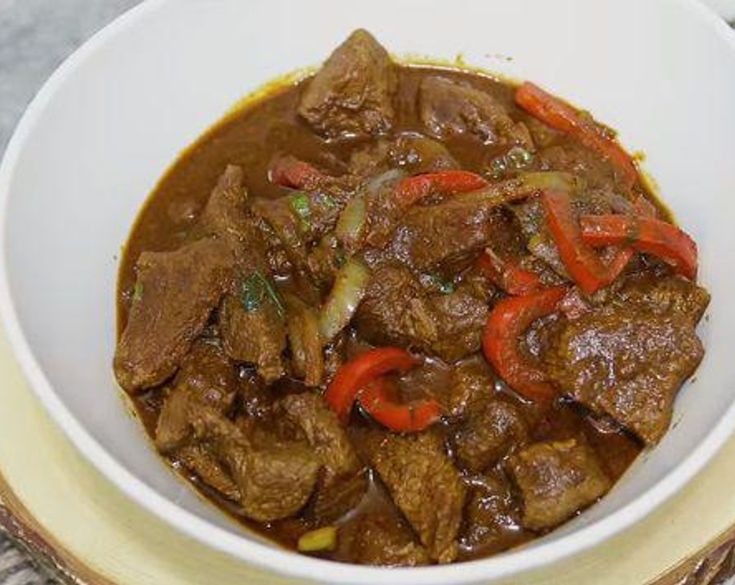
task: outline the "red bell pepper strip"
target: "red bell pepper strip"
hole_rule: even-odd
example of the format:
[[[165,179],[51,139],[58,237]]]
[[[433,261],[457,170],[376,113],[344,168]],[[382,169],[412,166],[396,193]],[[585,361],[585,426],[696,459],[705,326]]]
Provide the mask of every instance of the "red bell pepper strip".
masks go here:
[[[505,292],[511,295],[524,295],[535,291],[541,288],[541,282],[539,276],[533,272],[523,269],[515,263],[503,260],[488,247],[478,258],[477,265],[488,279]]]
[[[352,407],[360,390],[369,382],[375,378],[392,371],[404,371],[409,370],[418,365],[419,361],[404,349],[392,347],[383,347],[364,352],[340,367],[325,392],[325,400],[336,413],[343,423],[347,422]]]
[[[602,134],[594,122],[584,117],[574,108],[560,99],[548,93],[533,83],[525,82],[516,90],[515,97],[516,103],[535,117],[553,128],[574,136],[587,147],[592,149],[609,160],[619,171],[625,186],[629,189],[636,183],[638,172],[633,160],[614,139]]]
[[[418,432],[424,430],[436,422],[442,417],[443,409],[439,402],[433,399],[420,400],[405,404],[398,403],[393,399],[389,380],[384,377],[378,377],[367,384],[360,393],[359,402],[367,413],[374,419],[391,430],[398,432]]]
[[[401,206],[408,207],[429,195],[437,193],[450,195],[478,190],[487,186],[488,182],[478,174],[461,170],[450,170],[418,175],[403,179],[395,186],[394,196]]]
[[[568,287],[555,287],[523,296],[509,297],[499,302],[490,313],[483,335],[483,350],[486,357],[504,381],[517,392],[530,400],[547,401],[555,397],[556,391],[544,372],[529,362],[521,353],[519,347],[519,338],[534,321],[555,311],[558,304],[568,291]]]
[[[629,245],[641,252],[656,256],[673,266],[677,272],[692,280],[696,278],[698,264],[696,244],[690,236],[674,225],[661,220],[645,217],[636,217],[624,215],[588,215],[580,217],[581,235],[585,244],[596,247],[611,245]]]
[[[297,159],[292,156],[285,156],[277,158],[273,161],[269,170],[269,179],[272,183],[289,188],[304,190],[313,190],[319,188],[324,182],[329,177],[307,162]]]
[[[621,270],[620,265],[624,260],[627,265],[625,258],[615,263],[612,270],[605,266],[595,251],[583,241],[580,229],[574,216],[569,198],[566,193],[555,191],[545,191],[542,195],[542,200],[546,214],[548,226],[559,252],[560,257],[570,275],[585,293],[591,294],[615,280]]]

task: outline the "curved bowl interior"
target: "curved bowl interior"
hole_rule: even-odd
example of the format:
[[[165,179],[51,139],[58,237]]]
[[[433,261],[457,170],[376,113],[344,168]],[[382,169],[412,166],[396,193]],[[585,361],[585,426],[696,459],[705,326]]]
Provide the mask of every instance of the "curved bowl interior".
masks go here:
[[[285,0],[153,0],[134,10],[90,42],[58,72],[33,103],[10,146],[0,176],[0,195],[4,201],[1,305],[11,339],[35,390],[78,447],[124,490],[168,520],[212,546],[277,570],[339,582],[451,583],[484,580],[541,564],[588,546],[631,523],[681,486],[723,442],[734,424],[735,364],[729,353],[735,339],[735,247],[733,239],[735,168],[735,45],[732,34],[708,11],[688,1],[479,0],[336,3],[326,0],[296,3]],[[355,27],[367,27],[396,55],[409,53],[451,59],[461,53],[466,62],[513,77],[531,79],[593,111],[598,118],[618,129],[625,145],[647,153],[645,167],[655,178],[666,201],[701,246],[701,276],[714,298],[701,334],[708,350],[695,381],[685,387],[677,402],[674,427],[658,447],[644,457],[603,502],[532,546],[490,559],[463,565],[389,572],[320,562],[283,552],[260,540],[202,502],[165,467],[150,447],[137,421],[129,417],[110,370],[115,336],[114,294],[119,253],[139,208],[168,164],[237,100],[279,74],[319,62]]]

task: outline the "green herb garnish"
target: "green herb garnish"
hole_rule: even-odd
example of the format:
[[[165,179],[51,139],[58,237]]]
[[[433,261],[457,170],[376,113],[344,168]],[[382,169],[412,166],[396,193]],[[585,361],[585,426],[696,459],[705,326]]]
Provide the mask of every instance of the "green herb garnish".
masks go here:
[[[289,204],[291,208],[300,220],[300,224],[302,231],[306,231],[310,229],[310,224],[309,220],[311,213],[310,201],[307,194],[300,192],[291,196],[289,200]]]
[[[280,296],[271,282],[260,271],[256,271],[247,278],[242,284],[240,298],[243,307],[248,313],[259,309],[265,299],[268,298],[272,301],[278,313],[282,318],[285,314],[285,308]]]
[[[425,275],[429,285],[435,287],[443,294],[450,294],[456,291],[456,287],[454,282],[450,280],[446,280],[440,275],[436,273],[431,273]]]
[[[493,178],[499,178],[503,176],[506,172],[508,167],[506,157],[502,156],[492,160],[490,166],[490,172]]]
[[[318,200],[320,204],[329,209],[334,209],[338,207],[337,202],[331,196],[324,194],[318,194]]]
[[[133,292],[132,299],[135,302],[142,300],[144,289],[143,284],[138,280],[134,286]]]

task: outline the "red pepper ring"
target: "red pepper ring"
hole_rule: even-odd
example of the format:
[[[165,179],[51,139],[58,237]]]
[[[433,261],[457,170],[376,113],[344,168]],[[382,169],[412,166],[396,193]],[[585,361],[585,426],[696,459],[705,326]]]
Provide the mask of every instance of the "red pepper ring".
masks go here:
[[[629,245],[641,252],[656,256],[673,266],[677,272],[692,280],[696,279],[698,264],[697,246],[691,237],[679,228],[664,221],[648,217],[636,217],[624,215],[587,215],[580,218],[582,239],[588,245],[596,247],[611,245]]]
[[[443,409],[439,402],[433,399],[420,400],[404,404],[397,403],[392,397],[393,388],[390,380],[382,376],[372,380],[361,391],[359,395],[359,402],[367,413],[375,420],[392,431],[401,432],[418,432],[424,430],[439,420],[443,413]]]
[[[503,380],[518,393],[531,400],[538,401],[549,401],[558,394],[544,372],[527,360],[521,353],[519,347],[519,338],[535,320],[553,313],[568,291],[568,287],[554,287],[523,296],[509,297],[499,302],[490,313],[483,336],[483,350],[486,357]]]
[[[581,231],[572,210],[570,199],[567,193],[559,191],[543,191],[542,200],[547,220],[547,225],[557,247],[561,259],[569,274],[585,293],[591,294],[613,281],[618,274],[612,274],[599,257],[596,251],[583,241]]]
[[[522,268],[515,262],[502,260],[491,248],[486,248],[477,261],[477,266],[492,283],[510,295],[524,295],[538,290],[543,287],[539,276],[533,272]]]
[[[285,187],[303,190],[313,190],[319,188],[328,177],[322,172],[312,165],[306,162],[289,155],[280,157],[274,160],[271,164],[268,175],[271,183]]]
[[[408,177],[399,181],[394,190],[394,197],[402,207],[409,207],[420,200],[434,193],[450,195],[478,190],[487,186],[488,182],[478,174],[462,170],[447,170]]]
[[[359,355],[340,367],[325,392],[325,400],[338,416],[342,423],[346,423],[357,396],[364,386],[374,379],[392,371],[407,371],[417,366],[420,362],[404,349],[393,347],[383,347],[370,350]]]
[[[574,136],[587,147],[592,149],[609,160],[618,170],[625,186],[629,189],[634,185],[638,177],[638,170],[633,160],[614,138],[603,135],[596,124],[588,118],[582,116],[578,110],[562,100],[550,94],[531,82],[526,82],[516,89],[515,100],[518,105],[535,117],[551,127]]]

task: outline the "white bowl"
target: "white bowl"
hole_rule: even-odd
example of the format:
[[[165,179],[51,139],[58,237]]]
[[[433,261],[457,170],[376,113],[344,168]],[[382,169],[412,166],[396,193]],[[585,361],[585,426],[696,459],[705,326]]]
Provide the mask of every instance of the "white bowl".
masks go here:
[[[708,461],[735,428],[735,359],[730,355],[735,341],[735,163],[735,35],[715,15],[694,1],[489,0],[349,2],[268,0],[152,0],[136,8],[94,37],[56,72],[29,107],[8,148],[0,173],[1,227],[0,306],[9,337],[34,391],[80,451],[123,491],[168,522],[207,545],[275,571],[337,583],[408,584],[485,582],[545,564],[599,543],[638,520],[681,487]],[[564,527],[522,549],[472,563],[413,569],[380,569],[325,562],[284,551],[242,528],[205,503],[167,469],[150,446],[138,422],[128,415],[110,369],[115,339],[115,290],[119,253],[139,209],[168,163],[237,100],[274,76],[321,61],[354,27],[368,27],[393,52],[452,58],[460,52],[467,62],[518,78],[529,78],[593,111],[602,120],[619,129],[624,144],[647,153],[646,169],[655,177],[666,200],[701,246],[701,278],[713,293],[710,318],[700,330],[708,352],[695,380],[683,390],[676,404],[675,425],[658,447],[644,456],[604,500]]]

